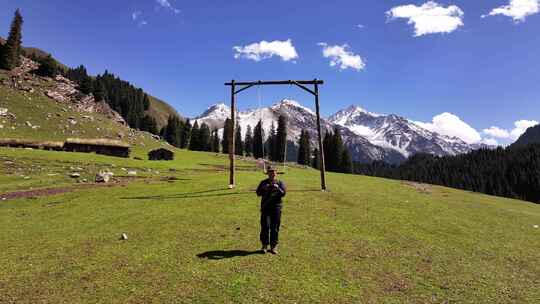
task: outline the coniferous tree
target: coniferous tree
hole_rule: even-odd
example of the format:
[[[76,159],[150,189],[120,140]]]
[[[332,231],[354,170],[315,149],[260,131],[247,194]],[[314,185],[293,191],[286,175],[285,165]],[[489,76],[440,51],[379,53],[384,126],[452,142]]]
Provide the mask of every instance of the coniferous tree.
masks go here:
[[[300,137],[298,143],[299,147],[298,152],[297,163],[303,165],[311,165],[311,154],[310,139],[309,132],[306,130],[302,129]]]
[[[254,158],[258,159],[260,158],[264,158],[264,131],[262,127],[262,122],[260,119],[254,129],[253,144],[253,154]]]
[[[286,154],[285,156],[286,151],[287,139],[287,120],[285,115],[280,115],[278,118],[278,125],[276,135],[276,161],[283,162],[286,160]]]
[[[153,134],[158,134],[157,125],[157,124],[156,120],[152,117],[148,115],[145,115],[142,120],[140,129],[143,131],[145,131],[149,132]]]
[[[353,172],[353,166],[351,157],[348,149],[344,147],[341,158],[340,169],[339,171],[343,173],[347,173],[349,174]]]
[[[334,152],[332,147],[333,137],[332,133],[331,133],[327,130],[326,129],[325,135],[323,139],[323,151],[325,162],[325,170],[329,171],[333,171],[333,157],[331,156]]]
[[[211,151],[211,138],[210,129],[206,123],[202,123],[202,124],[199,130],[199,137],[200,151]]]
[[[277,161],[279,156],[278,157],[279,149],[278,151],[276,132],[275,126],[274,122],[272,122],[267,141],[267,149],[269,152],[269,157],[271,161]]]
[[[241,156],[243,156],[244,152],[244,145],[241,134],[241,127],[242,126],[238,125],[235,132],[235,154]]]
[[[187,119],[187,121],[182,125],[181,136],[180,140],[181,140],[180,144],[180,148],[184,149],[188,147],[191,134],[192,127],[191,123],[189,119]]]
[[[232,121],[228,118],[226,118],[223,130],[221,145],[222,145],[222,153],[227,154],[229,153],[229,137],[232,131]]]
[[[167,142],[176,147],[180,147],[180,136],[181,126],[180,128],[181,123],[180,119],[175,115],[171,115],[168,119],[167,125],[164,132],[163,136]]]
[[[14,68],[19,66],[21,62],[20,58],[23,52],[22,45],[22,29],[23,19],[18,8],[12,21],[10,31],[7,39],[5,43],[1,48],[0,57],[0,68],[10,70]]]
[[[93,92],[94,91],[94,87],[92,78],[89,76],[87,76],[83,78],[80,84],[79,89],[82,93],[87,94],[89,94]]]
[[[93,88],[93,94],[96,102],[98,102],[106,99],[106,94],[105,87],[103,83],[100,78],[97,78],[95,82],[95,84]]]
[[[214,152],[219,153],[220,145],[219,137],[218,134],[218,130],[216,129],[212,131],[212,142],[211,151]]]
[[[36,71],[36,74],[45,77],[55,77],[58,73],[58,65],[56,61],[50,54],[46,57],[38,59],[39,67]]]
[[[253,154],[253,133],[250,125],[248,125],[246,131],[244,143],[244,149],[246,156],[252,156]]]
[[[343,143],[341,136],[341,133],[338,127],[334,127],[334,132],[332,138],[332,158],[333,170],[331,171],[337,172],[341,172],[340,167],[342,162],[341,161],[342,156],[344,148]]]
[[[319,157],[320,159],[319,152],[319,151],[316,147],[313,152],[313,156],[312,160],[311,165],[313,168],[320,169],[320,164]]]
[[[189,146],[189,150],[198,151],[202,150],[201,149],[200,134],[199,126],[197,121],[196,120],[192,127],[190,141]]]
[[[144,111],[147,111],[150,107],[150,100],[147,94],[144,94],[143,103],[143,107]]]

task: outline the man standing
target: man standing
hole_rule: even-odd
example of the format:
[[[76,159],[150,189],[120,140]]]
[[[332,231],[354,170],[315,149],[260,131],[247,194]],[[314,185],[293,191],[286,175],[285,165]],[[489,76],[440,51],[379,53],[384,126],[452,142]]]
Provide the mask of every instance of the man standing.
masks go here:
[[[262,244],[262,251],[266,252],[270,244],[270,253],[277,254],[278,237],[281,217],[282,199],[286,193],[286,187],[284,183],[276,179],[276,170],[268,166],[267,170],[268,178],[260,182],[260,183],[256,190],[257,196],[261,196],[261,216],[260,221],[261,225],[260,240]]]

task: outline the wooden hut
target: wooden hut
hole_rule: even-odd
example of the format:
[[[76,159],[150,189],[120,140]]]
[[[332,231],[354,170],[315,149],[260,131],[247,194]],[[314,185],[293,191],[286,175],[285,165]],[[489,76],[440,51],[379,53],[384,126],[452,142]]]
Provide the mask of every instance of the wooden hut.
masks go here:
[[[72,152],[80,152],[93,153],[113,156],[122,157],[129,157],[130,149],[130,145],[126,143],[117,140],[103,139],[89,139],[71,138],[67,138],[64,144],[64,150]]]
[[[161,148],[150,151],[148,154],[149,160],[173,160],[174,158],[174,153],[171,151],[164,148]]]
[[[49,150],[62,151],[63,150],[64,142],[56,141],[38,141],[22,139],[11,139],[0,139],[0,146],[19,148],[29,148]]]

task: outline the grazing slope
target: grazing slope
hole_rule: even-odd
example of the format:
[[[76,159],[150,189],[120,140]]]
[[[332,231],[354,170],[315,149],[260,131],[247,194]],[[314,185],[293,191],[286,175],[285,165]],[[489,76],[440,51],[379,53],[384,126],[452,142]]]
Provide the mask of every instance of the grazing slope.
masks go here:
[[[87,138],[105,138],[123,140],[132,146],[133,155],[146,159],[146,154],[150,149],[162,146],[170,146],[166,143],[158,141],[152,137],[151,133],[137,131],[117,123],[102,114],[81,112],[76,111],[74,104],[58,102],[45,96],[42,91],[57,85],[52,80],[46,81],[42,80],[32,88],[32,92],[13,88],[2,84],[2,80],[9,76],[4,72],[0,71],[0,108],[7,109],[7,113],[0,113],[0,138],[9,138],[42,141],[62,141],[70,137]]]
[[[175,150],[177,160],[170,162],[151,162],[75,153],[0,148],[0,197],[13,197],[5,193],[16,190],[57,186],[72,191],[49,196],[39,196],[39,192],[13,199],[0,200],[1,243],[0,258],[0,303],[383,303],[536,303],[540,296],[540,228],[540,205],[439,187],[366,177],[331,173],[327,177],[330,192],[318,192],[319,173],[313,169],[289,168],[283,177],[289,186],[283,214],[280,251],[278,256],[260,254],[255,251],[258,247],[258,204],[252,189],[263,176],[252,163],[239,162],[237,189],[227,190],[226,156],[207,153]],[[68,188],[70,167],[80,167],[81,177],[91,178],[96,170],[111,168],[119,179],[123,168],[141,173],[130,183],[117,183],[115,188]],[[126,233],[129,240],[119,241],[121,233]]]

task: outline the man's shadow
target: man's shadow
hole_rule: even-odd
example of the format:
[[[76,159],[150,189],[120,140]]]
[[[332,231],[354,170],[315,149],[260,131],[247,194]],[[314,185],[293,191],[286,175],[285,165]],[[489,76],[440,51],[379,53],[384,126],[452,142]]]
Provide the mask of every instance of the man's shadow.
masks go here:
[[[217,250],[215,251],[208,251],[203,253],[197,254],[197,257],[203,259],[203,258],[211,260],[219,260],[229,258],[239,257],[243,257],[251,255],[263,255],[264,253],[260,250],[255,251],[235,250],[226,250],[228,251],[221,250]]]

